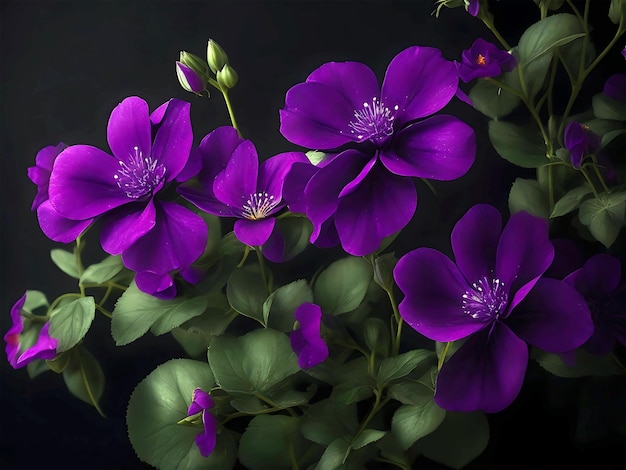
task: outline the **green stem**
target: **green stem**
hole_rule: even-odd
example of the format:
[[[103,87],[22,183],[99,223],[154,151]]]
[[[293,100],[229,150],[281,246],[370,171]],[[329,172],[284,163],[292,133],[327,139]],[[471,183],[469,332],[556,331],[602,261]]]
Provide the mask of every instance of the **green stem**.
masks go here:
[[[232,105],[227,89],[220,87],[220,92],[221,90],[226,105],[231,122],[232,126],[237,130],[239,137],[243,137],[237,124]]]
[[[52,312],[63,299],[68,298],[83,298],[85,294],[79,293],[67,293],[58,297],[52,302],[48,308],[48,312]]]
[[[97,304],[95,304],[95,308],[101,313],[110,319],[114,318],[113,317],[112,313],[110,313],[110,312],[99,305]]]
[[[586,171],[582,166],[580,169],[581,174],[584,176],[584,177],[588,183],[591,188],[593,193],[596,198],[599,196],[595,187],[589,176]]]
[[[479,12],[479,17],[487,27],[494,35],[505,49],[509,52],[512,48],[505,39],[504,39],[496,28],[491,19]]]
[[[265,267],[264,258],[262,254],[262,247],[258,246],[253,248],[257,255],[257,257],[263,282],[267,289],[270,294],[272,292],[271,287],[271,286],[268,282],[267,273],[266,275]]]
[[[292,417],[297,417],[297,415],[291,408],[287,408],[281,407],[269,398],[258,392],[255,392],[254,395],[255,396],[262,401],[269,405],[273,408],[277,410],[284,410],[288,412]]]
[[[594,171],[596,174],[597,179],[599,180],[605,192],[609,193],[611,192],[606,183],[598,167],[597,159],[596,158],[595,154],[592,154],[593,166]]]
[[[393,345],[392,355],[396,355],[399,353],[402,328],[404,322],[399,312],[395,298],[392,291],[388,289],[387,293],[392,307],[393,313],[393,317],[395,320],[395,337],[393,341]]]
[[[442,351],[438,361],[438,371],[441,370],[441,369],[443,365],[450,346],[452,342],[447,342]]]

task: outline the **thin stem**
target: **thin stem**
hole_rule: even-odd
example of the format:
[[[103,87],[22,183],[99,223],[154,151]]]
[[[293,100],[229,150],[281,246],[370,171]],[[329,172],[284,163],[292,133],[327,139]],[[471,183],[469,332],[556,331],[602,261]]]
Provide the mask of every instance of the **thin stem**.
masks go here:
[[[232,104],[229,97],[228,90],[220,86],[220,92],[221,90],[226,105],[231,122],[232,126],[237,130],[239,137],[242,137],[242,135],[237,124],[233,109]]]
[[[110,313],[110,312],[99,305],[97,304],[95,304],[95,308],[101,313],[107,317],[107,318],[112,319],[113,317],[112,313]]]
[[[84,295],[80,293],[67,293],[58,297],[52,302],[48,308],[48,312],[52,312],[57,306],[60,302],[66,298],[80,298],[84,297]]]
[[[446,356],[448,352],[451,342],[447,342],[442,351],[438,361],[438,372],[442,367],[445,361]]]
[[[592,154],[593,166],[592,166],[596,175],[596,176],[600,182],[605,192],[609,193],[611,192],[604,180],[604,179],[599,169],[597,161],[595,154]]]
[[[271,293],[271,287],[268,282],[268,279],[266,274],[265,267],[264,258],[262,254],[262,249],[259,245],[259,247],[255,247],[253,248],[257,255],[259,265],[262,279],[264,284],[266,287],[269,293]]]
[[[269,398],[258,392],[255,392],[254,396],[258,397],[257,398],[271,406],[273,408],[280,410],[284,410],[288,412],[292,417],[297,417],[297,415],[291,408],[287,408],[281,407]]]
[[[593,192],[595,197],[598,198],[599,195],[598,194],[595,188],[595,187],[586,171],[582,166],[580,169],[581,174],[584,176],[584,177],[588,183],[591,188]]]
[[[396,326],[395,331],[395,338],[394,338],[392,354],[396,356],[399,352],[401,335],[403,323],[403,319],[400,314],[395,299],[393,292],[389,290],[385,292],[387,292],[392,308]]]
[[[487,27],[494,35],[505,49],[509,52],[512,48],[505,39],[504,39],[496,28],[491,19],[485,16],[481,13],[479,13],[479,17]]]

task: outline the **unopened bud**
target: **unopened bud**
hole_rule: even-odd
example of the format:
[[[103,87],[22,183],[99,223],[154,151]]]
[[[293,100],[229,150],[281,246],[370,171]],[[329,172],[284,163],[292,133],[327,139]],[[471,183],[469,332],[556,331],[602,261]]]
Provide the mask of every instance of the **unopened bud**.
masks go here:
[[[238,75],[234,69],[227,64],[222,67],[222,69],[217,72],[216,77],[218,83],[223,86],[229,89],[233,88],[236,84],[238,80]]]
[[[186,65],[182,63],[177,61],[176,64],[176,71],[179,82],[183,89],[187,91],[195,93],[199,93],[206,89],[206,83],[196,72]]]
[[[212,72],[217,75],[218,72],[222,70],[225,65],[229,64],[227,55],[223,49],[216,42],[209,38],[207,49],[207,59],[208,65]]]
[[[209,73],[208,65],[205,60],[196,55],[185,51],[181,51],[179,61],[183,64],[190,68],[203,79],[208,77]]]

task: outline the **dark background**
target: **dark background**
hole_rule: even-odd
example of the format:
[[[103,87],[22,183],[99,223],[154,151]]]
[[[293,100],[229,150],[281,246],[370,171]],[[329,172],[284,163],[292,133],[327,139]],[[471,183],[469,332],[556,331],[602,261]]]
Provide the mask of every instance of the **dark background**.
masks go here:
[[[243,134],[254,142],[262,159],[295,148],[279,135],[278,109],[283,105],[286,90],[324,62],[350,60],[366,62],[382,78],[386,66],[396,53],[411,45],[437,46],[449,60],[456,59],[479,36],[495,41],[484,27],[461,9],[443,10],[440,20],[431,15],[434,1],[385,2],[321,1],[210,2],[104,1],[21,1],[1,1],[1,91],[0,116],[1,212],[0,331],[3,336],[10,324],[9,309],[26,289],[44,290],[49,299],[75,290],[74,282],[56,269],[48,257],[50,249],[60,247],[43,236],[30,206],[36,190],[25,175],[38,150],[47,145],[87,143],[107,150],[106,125],[111,109],[128,95],[140,95],[154,108],[172,96],[191,101],[196,143],[216,126],[230,124],[221,97],[216,91],[211,100],[199,99],[179,88],[173,64],[182,49],[204,56],[207,38],[212,37],[225,48],[241,79],[231,95]],[[103,420],[92,408],[67,393],[62,378],[49,371],[31,382],[24,369],[15,371],[1,358],[0,469],[107,469],[144,468],[135,456],[126,436],[124,417],[126,404],[134,386],[158,365],[185,352],[168,335],[157,339],[149,335],[128,346],[115,348],[106,318],[98,316],[86,339],[86,347],[99,359],[107,379],[102,407],[109,418]],[[492,437],[487,451],[466,468],[625,468],[624,438],[599,424],[594,438],[581,442],[575,441],[577,410],[573,404],[578,382],[548,378],[531,363],[527,383],[516,402],[501,414],[490,416]],[[455,182],[434,183],[438,196],[434,196],[423,183],[417,182],[420,202],[413,222],[398,239],[398,255],[421,245],[449,251],[449,233],[454,223],[474,203],[487,201],[507,213],[507,195],[515,176],[533,176],[498,158],[486,139],[486,118],[462,103],[452,103],[446,111],[461,117],[477,130],[479,144],[476,163],[467,175]],[[531,1],[506,0],[493,5],[498,25],[507,40],[514,45],[525,27],[538,19],[538,10]],[[609,74],[625,68],[618,53],[623,44],[591,80],[580,101],[586,106]],[[609,1],[592,0],[600,15],[593,18],[595,40],[604,45],[615,28],[605,17]],[[95,237],[87,238],[95,257],[99,254]],[[433,463],[421,458],[419,468],[439,468]]]

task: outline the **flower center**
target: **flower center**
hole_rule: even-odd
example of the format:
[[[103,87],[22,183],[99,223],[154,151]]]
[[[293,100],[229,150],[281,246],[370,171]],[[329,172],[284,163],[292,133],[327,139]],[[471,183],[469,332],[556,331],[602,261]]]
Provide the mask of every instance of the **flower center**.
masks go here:
[[[266,192],[260,192],[251,194],[243,208],[242,214],[244,218],[251,220],[258,220],[267,217],[272,210],[281,202],[272,195],[270,195]]]
[[[486,62],[486,57],[479,53],[476,59],[476,64],[479,65],[483,66],[486,65],[487,61]]]
[[[373,97],[371,104],[364,101],[362,109],[354,111],[354,120],[349,122],[349,126],[353,135],[361,142],[365,140],[370,140],[376,144],[380,144],[393,134],[393,124],[395,117],[391,110],[375,97]],[[393,107],[393,111],[398,111],[397,105]]]
[[[152,156],[144,157],[138,147],[134,147],[134,153],[131,153],[128,162],[119,161],[120,168],[114,176],[113,176],[119,188],[123,190],[129,198],[137,199],[148,193],[152,192],[164,178],[166,171],[164,165],[158,163],[158,159],[153,159]]]
[[[462,296],[462,308],[464,313],[476,319],[484,321],[495,320],[503,313],[507,305],[508,296],[503,283],[498,279],[491,279],[485,277],[472,284],[472,289],[467,290]]]

